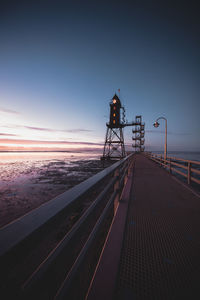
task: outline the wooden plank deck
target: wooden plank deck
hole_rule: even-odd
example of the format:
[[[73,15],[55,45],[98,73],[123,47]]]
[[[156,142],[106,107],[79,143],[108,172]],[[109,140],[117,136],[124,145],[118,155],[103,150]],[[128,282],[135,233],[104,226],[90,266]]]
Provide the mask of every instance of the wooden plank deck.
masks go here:
[[[123,231],[123,241],[121,251],[120,259],[113,261],[113,264],[118,264],[117,271],[112,272],[112,266],[110,266],[110,273],[106,268],[106,274],[102,268],[109,259],[110,252],[107,248],[112,248],[113,235],[119,239],[117,226],[112,226],[108,239],[87,298],[92,300],[92,297],[98,295],[98,289],[103,290],[106,282],[113,276],[117,278],[115,282],[115,287],[112,286],[105,289],[112,289],[105,294],[104,300],[109,299],[118,299],[122,300],[135,299],[200,299],[200,197],[185,185],[179,182],[162,168],[142,155],[136,155],[131,191],[129,196],[129,200],[126,221]],[[123,201],[119,206],[113,225],[118,222],[117,218],[120,218],[120,209],[125,210]],[[116,244],[113,248],[113,254],[116,250]],[[106,294],[111,295],[107,298]]]

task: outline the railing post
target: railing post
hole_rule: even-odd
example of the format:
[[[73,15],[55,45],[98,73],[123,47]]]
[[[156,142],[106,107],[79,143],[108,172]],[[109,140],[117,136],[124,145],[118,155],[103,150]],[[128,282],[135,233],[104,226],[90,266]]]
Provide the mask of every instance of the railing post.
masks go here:
[[[191,164],[192,163],[188,162],[188,174],[187,179],[189,185],[191,181]]]
[[[171,158],[169,158],[169,172],[171,175]]]
[[[117,191],[117,194],[114,201],[114,215],[115,215],[117,208],[119,200],[119,183],[120,185],[119,178],[119,168],[117,168],[114,173],[114,177],[117,177],[117,180],[114,186],[114,192]]]
[[[132,172],[131,168],[133,163],[133,161],[129,161],[129,163],[127,173],[127,177],[130,176],[131,172]]]
[[[127,170],[124,171],[126,172],[123,183],[123,188],[125,186],[129,176],[130,172],[130,170],[131,162],[129,161],[127,165]]]
[[[124,185],[125,185],[128,179],[128,178],[130,175],[132,171],[132,166],[133,162],[131,161],[129,161],[128,164],[126,174],[124,181]]]
[[[164,163],[165,163],[165,168],[167,168],[168,164],[168,158],[167,155]]]

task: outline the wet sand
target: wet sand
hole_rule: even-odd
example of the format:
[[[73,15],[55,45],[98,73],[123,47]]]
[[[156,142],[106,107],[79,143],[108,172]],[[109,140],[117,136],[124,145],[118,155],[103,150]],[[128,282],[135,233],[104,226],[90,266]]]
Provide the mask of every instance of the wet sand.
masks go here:
[[[5,225],[20,217],[35,208],[48,201],[95,174],[111,164],[112,163],[106,162],[102,163],[100,160],[80,160],[68,162],[60,160],[48,161],[42,166],[36,164],[30,166],[30,168],[23,168],[23,163],[21,166],[21,171],[19,175],[16,171],[16,177],[14,171],[16,167],[17,171],[20,167],[15,164],[12,166],[13,170],[13,177],[10,181],[10,176],[4,171],[1,177],[0,184],[0,227]]]

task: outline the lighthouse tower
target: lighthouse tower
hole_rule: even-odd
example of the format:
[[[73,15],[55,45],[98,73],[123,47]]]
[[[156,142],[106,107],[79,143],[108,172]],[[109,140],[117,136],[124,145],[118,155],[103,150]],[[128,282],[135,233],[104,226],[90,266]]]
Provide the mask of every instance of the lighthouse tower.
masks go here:
[[[125,154],[124,140],[123,131],[124,125],[124,121],[122,121],[121,116],[121,112],[124,113],[124,109],[121,104],[119,97],[115,94],[111,100],[110,105],[110,116],[109,123],[106,123],[107,128],[105,142],[104,146],[103,155],[101,158],[103,160],[117,159],[121,159],[125,157],[126,153]]]

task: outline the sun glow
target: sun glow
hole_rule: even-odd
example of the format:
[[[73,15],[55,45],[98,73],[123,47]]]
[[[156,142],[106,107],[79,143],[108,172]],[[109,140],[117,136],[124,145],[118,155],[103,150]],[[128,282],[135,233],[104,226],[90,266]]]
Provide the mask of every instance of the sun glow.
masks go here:
[[[94,142],[87,142],[87,130],[81,129],[70,129],[72,130],[57,129],[39,126],[38,124],[31,124],[20,115],[19,113],[0,109],[0,114],[1,120],[0,124],[1,128],[0,135],[0,151],[61,151],[85,149],[89,149],[93,148],[97,149],[103,147],[99,144]],[[86,137],[83,136],[85,132]]]

